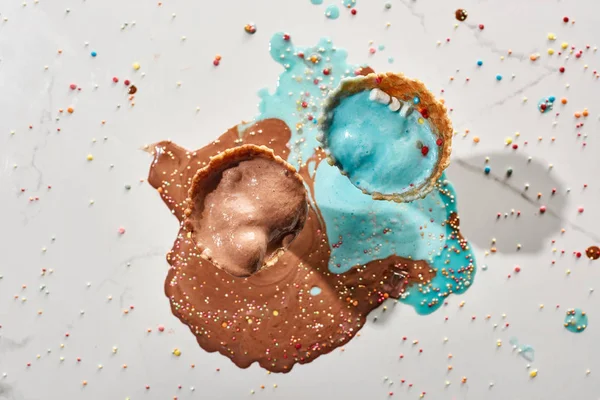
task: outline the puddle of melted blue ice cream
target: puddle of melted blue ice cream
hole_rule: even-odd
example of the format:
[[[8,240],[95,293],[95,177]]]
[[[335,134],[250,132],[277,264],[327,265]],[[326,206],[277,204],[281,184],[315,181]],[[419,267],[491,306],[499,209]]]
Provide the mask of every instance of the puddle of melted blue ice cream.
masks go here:
[[[417,112],[413,112],[406,116],[399,112],[391,111],[388,106],[369,99],[369,92],[364,91],[342,99],[333,111],[329,128],[325,134],[328,149],[338,165],[354,185],[370,193],[377,192],[385,194],[404,193],[413,186],[418,186],[428,181],[438,161],[438,147],[435,142],[437,138],[432,131],[429,122]]]
[[[447,222],[451,214],[456,212],[456,195],[451,184],[442,177],[439,187],[423,199],[403,204],[374,200],[360,191],[334,166],[322,161],[316,170],[315,199],[325,221],[331,248],[330,272],[344,273],[354,266],[364,264],[371,260],[385,258],[392,254],[417,260],[426,260],[436,271],[436,275],[430,284],[419,284],[410,286],[399,301],[412,305],[419,314],[428,314],[441,306],[447,296],[453,293],[462,293],[470,286],[475,274],[475,260],[468,244],[460,243],[460,239]],[[289,142],[290,154],[288,161],[297,166],[308,160],[318,145],[317,136],[317,118],[321,115],[323,102],[331,90],[335,88],[344,77],[354,76],[361,66],[348,64],[345,50],[336,48],[330,40],[322,38],[315,47],[294,47],[290,35],[275,33],[270,41],[270,54],[284,69],[273,92],[264,89],[259,92],[260,100],[258,119],[277,118],[286,122],[293,134]]]

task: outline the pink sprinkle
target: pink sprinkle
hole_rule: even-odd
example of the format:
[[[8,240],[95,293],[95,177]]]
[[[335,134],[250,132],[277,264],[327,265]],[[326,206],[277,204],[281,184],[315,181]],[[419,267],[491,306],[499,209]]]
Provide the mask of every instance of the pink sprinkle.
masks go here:
[[[158,327],[158,331],[160,332],[164,332],[165,328],[164,326],[160,325]]]
[[[126,231],[124,227],[119,227],[118,232],[118,233],[122,235],[122,233],[123,235]]]
[[[583,213],[584,212],[584,208],[583,207],[579,207],[578,210],[579,213]]]
[[[540,206],[540,213],[545,213],[546,211],[546,206]]]
[[[369,49],[369,51],[371,54],[375,54],[376,53],[376,49],[372,47]]]
[[[70,86],[69,86],[71,90],[75,90],[77,87],[77,85],[75,84],[70,84]]]

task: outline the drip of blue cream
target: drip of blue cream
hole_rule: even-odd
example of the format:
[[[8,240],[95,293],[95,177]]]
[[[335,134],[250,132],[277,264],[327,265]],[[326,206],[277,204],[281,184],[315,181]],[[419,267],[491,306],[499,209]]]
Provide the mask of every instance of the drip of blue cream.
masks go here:
[[[588,318],[587,314],[578,308],[568,310],[565,318],[564,323],[565,328],[571,332],[576,333],[580,333],[584,331],[587,327],[588,323]]]
[[[551,110],[552,110],[555,101],[555,97],[553,96],[548,96],[550,97],[545,97],[539,100],[538,104],[537,105],[538,110],[542,113],[545,113]]]
[[[325,11],[325,16],[330,19],[336,19],[339,17],[340,13],[339,7],[337,5],[333,5],[333,4],[327,7]]]
[[[401,204],[374,200],[360,191],[334,166],[322,161],[317,168],[314,191],[316,202],[325,221],[331,248],[330,271],[341,274],[356,265],[362,265],[374,259],[382,259],[393,254],[417,260],[425,260],[437,272],[435,277],[429,284],[415,284],[408,288],[401,298],[401,302],[412,305],[419,314],[429,314],[441,306],[447,296],[453,293],[462,293],[469,288],[475,275],[475,260],[467,242],[464,250],[457,235],[447,222],[451,214],[457,212],[455,190],[443,175],[439,187],[422,200]],[[347,54],[344,50],[335,48],[330,40],[322,38],[315,47],[294,47],[290,38],[282,33],[275,33],[270,41],[270,52],[273,59],[285,69],[279,76],[278,85],[271,94],[266,88],[259,92],[260,100],[258,120],[277,118],[285,122],[291,130],[289,162],[297,166],[311,157],[317,145],[317,117],[321,114],[323,102],[330,91],[336,87],[343,78],[354,75],[360,66],[347,64]]]
[[[385,194],[403,193],[411,189],[411,185],[420,186],[429,179],[438,161],[438,147],[436,143],[436,137],[432,131],[428,121],[415,111],[409,114],[391,111],[388,106],[369,99],[369,92],[365,91],[342,99],[333,111],[329,128],[325,134],[328,149],[335,160],[354,185],[370,193],[377,192]],[[424,155],[422,149],[428,150]],[[410,107],[405,104],[403,108]]]

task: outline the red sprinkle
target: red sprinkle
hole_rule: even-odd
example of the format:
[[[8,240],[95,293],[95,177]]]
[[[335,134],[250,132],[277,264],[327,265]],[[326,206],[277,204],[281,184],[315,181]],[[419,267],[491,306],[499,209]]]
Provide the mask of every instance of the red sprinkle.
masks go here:
[[[421,148],[421,152],[423,156],[427,156],[428,152],[429,152],[429,148],[427,146],[424,146]]]
[[[563,21],[564,23],[568,23],[569,21],[569,19],[566,15],[564,18],[563,16]]]
[[[483,24],[479,24],[479,26],[478,26],[480,30],[483,30],[484,29],[484,25]]]
[[[545,213],[546,211],[546,206],[541,205],[539,211],[540,209],[540,213]]]
[[[325,75],[329,75],[330,73],[330,69],[326,68],[323,70],[323,74]]]
[[[563,73],[565,72],[565,68],[564,67],[560,67],[559,70],[562,74]]]
[[[283,39],[286,41],[289,41],[291,37],[290,36],[290,35],[286,33],[286,34],[283,35]]]
[[[214,58],[213,63],[214,66],[218,66],[220,63],[221,62],[217,59],[215,59]]]
[[[352,9],[351,12],[352,15],[356,15],[357,13],[356,9]]]
[[[124,85],[129,86],[131,82],[129,80],[125,80],[124,83]]]
[[[439,147],[440,146],[443,144],[443,140],[440,138],[439,137],[436,141],[436,143]]]
[[[117,77],[113,77],[112,80],[115,84],[116,83],[120,81],[119,80]]]
[[[71,90],[75,90],[77,87],[77,85],[75,84],[70,84],[70,88]]]

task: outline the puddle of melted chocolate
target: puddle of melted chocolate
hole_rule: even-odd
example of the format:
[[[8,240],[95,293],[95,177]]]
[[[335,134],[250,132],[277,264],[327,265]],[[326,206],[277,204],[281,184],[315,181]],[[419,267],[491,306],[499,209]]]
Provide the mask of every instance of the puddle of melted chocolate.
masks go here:
[[[328,271],[330,248],[325,227],[316,204],[309,204],[308,216],[302,230],[273,266],[261,270],[246,278],[234,277],[203,258],[185,223],[181,225],[179,233],[167,260],[171,266],[165,284],[165,292],[170,301],[173,314],[188,326],[202,348],[210,352],[218,351],[243,369],[257,361],[261,367],[274,372],[289,372],[296,363],[306,363],[343,345],[353,338],[365,323],[367,315],[387,298],[398,298],[408,286],[417,283],[426,284],[436,275],[426,261],[417,261],[393,255],[385,259],[372,261],[365,265],[355,267],[343,274],[334,274]],[[240,134],[237,126],[233,127],[210,144],[196,151],[188,151],[168,141],[159,142],[151,146],[154,156],[147,180],[159,193],[165,203],[181,223],[185,220],[186,198],[196,172],[207,165],[210,157],[231,148],[245,144],[263,145],[273,149],[274,153],[285,160],[290,152],[286,145],[291,135],[288,126],[279,119],[267,119],[254,124]],[[314,199],[314,176],[305,163],[299,172]],[[325,155],[317,150],[311,160],[314,170]],[[310,290],[316,287],[321,290],[316,295]]]

